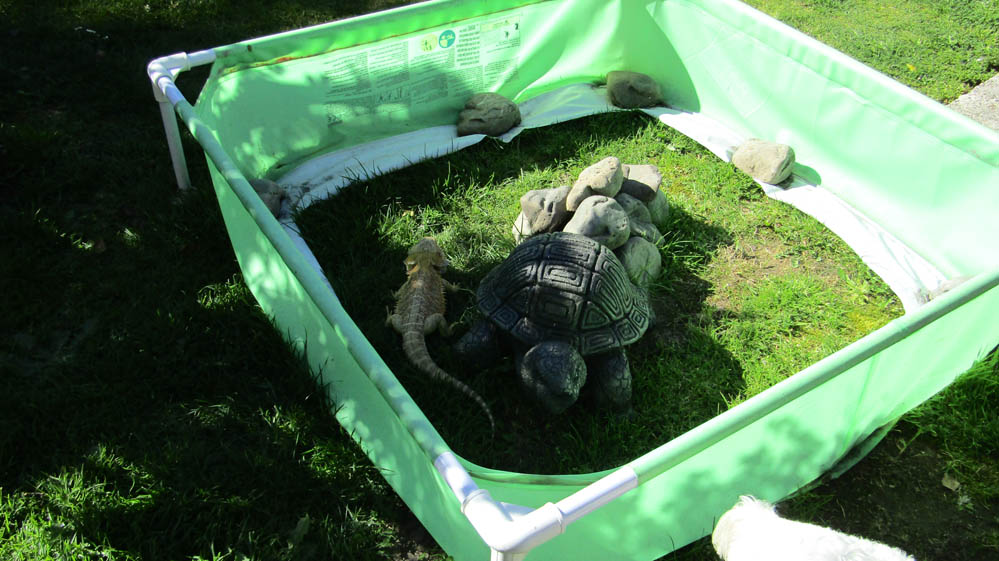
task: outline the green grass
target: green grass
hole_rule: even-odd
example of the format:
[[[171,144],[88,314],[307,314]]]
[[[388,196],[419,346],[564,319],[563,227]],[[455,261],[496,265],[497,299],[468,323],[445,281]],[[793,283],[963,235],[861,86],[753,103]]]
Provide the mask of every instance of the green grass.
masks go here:
[[[974,497],[981,501],[996,501],[999,497],[999,469],[994,460],[999,456],[999,412],[994,405],[999,402],[999,353],[993,352],[965,374],[947,389],[908,414],[904,419],[917,429],[913,440],[930,436],[941,443],[941,450],[947,458],[947,472],[963,484],[962,492],[969,501]]]
[[[0,53],[0,221],[0,291],[0,559],[389,559],[439,557],[443,555],[332,417],[315,382],[261,312],[243,285],[196,145],[185,140],[195,191],[178,197],[144,67],[148,60],[168,53],[195,50],[387,7],[399,2],[208,1],[19,2],[0,0]],[[924,407],[916,410],[887,443],[837,482],[821,486],[795,504],[800,516],[864,533],[883,527],[877,513],[891,505],[891,515],[914,524],[889,526],[896,543],[925,558],[996,560],[995,437],[995,375],[986,362]],[[789,3],[762,7],[937,99],[949,100],[995,71],[995,2],[891,2],[896,19],[871,19],[872,3]],[[670,247],[684,256],[678,266],[702,266],[696,246],[677,238]],[[556,146],[550,152],[569,154],[560,174],[600,155]],[[713,559],[709,546],[702,542],[669,558]],[[958,480],[970,503],[938,485],[944,469]],[[479,172],[478,184],[520,176],[515,168]],[[181,87],[193,98],[204,75],[194,71],[180,78]],[[968,536],[946,548],[933,549],[940,534]],[[936,489],[949,493],[925,508],[918,508]],[[909,510],[932,526],[920,534]],[[869,283],[862,277],[848,279],[860,294]],[[711,245],[710,228],[697,241]],[[911,47],[919,58],[898,56]]]
[[[297,222],[350,315],[456,451],[483,466],[534,473],[580,473],[612,468],[653,449],[901,315],[899,301],[841,240],[812,218],[765,196],[751,179],[684,136],[639,113],[611,113],[525,132],[508,144],[493,141],[352,186],[298,214]],[[442,400],[441,387],[411,365],[403,355],[399,336],[385,324],[385,307],[393,304],[389,293],[404,281],[402,262],[407,248],[424,236],[434,236],[452,261],[448,278],[467,290],[450,299],[450,320],[468,326],[477,316],[472,295],[480,279],[514,248],[511,226],[520,210],[519,199],[526,191],[570,184],[584,167],[610,154],[628,163],[655,163],[664,174],[664,189],[673,206],[663,245],[664,270],[650,291],[659,322],[629,352],[634,382],[635,417],[623,419],[584,400],[562,415],[552,418],[524,399],[508,360],[483,372],[468,371],[450,354],[449,341],[430,336],[431,353],[445,370],[468,383],[491,404],[500,426],[495,442],[479,408],[457,391],[449,391]],[[372,254],[389,256],[372,263]]]
[[[876,0],[818,0],[811,2],[788,0],[751,0],[747,3],[844,52],[897,80],[935,99],[945,102],[952,101],[972,87],[986,80],[999,71],[999,0],[898,0],[887,2]]]

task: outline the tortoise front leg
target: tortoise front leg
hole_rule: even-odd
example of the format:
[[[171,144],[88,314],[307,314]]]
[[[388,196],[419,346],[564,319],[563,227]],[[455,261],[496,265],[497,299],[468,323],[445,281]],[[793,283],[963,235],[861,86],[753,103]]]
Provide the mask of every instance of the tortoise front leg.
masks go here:
[[[587,357],[587,364],[595,397],[599,403],[608,404],[621,411],[627,411],[631,408],[632,388],[632,377],[627,356],[624,348],[615,350]]]

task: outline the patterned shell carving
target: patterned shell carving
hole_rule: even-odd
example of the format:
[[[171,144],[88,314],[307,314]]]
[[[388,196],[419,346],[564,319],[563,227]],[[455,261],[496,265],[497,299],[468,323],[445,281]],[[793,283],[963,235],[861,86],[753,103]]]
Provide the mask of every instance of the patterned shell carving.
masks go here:
[[[647,299],[630,281],[624,268],[612,251],[590,238],[570,233],[555,232],[531,237],[516,248],[507,259],[488,274],[480,284],[477,293],[478,306],[495,324],[521,342],[532,345],[549,340],[558,340],[570,343],[584,356],[596,354],[630,344],[642,336],[649,325],[650,311]]]

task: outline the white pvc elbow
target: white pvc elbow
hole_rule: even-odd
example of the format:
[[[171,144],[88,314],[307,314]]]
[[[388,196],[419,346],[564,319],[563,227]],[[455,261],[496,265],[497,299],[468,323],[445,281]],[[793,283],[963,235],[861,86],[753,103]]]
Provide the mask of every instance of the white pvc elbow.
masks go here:
[[[152,60],[147,66],[147,73],[153,86],[154,94],[159,102],[166,101],[169,97],[168,90],[175,85],[173,83],[179,73],[204,64],[209,64],[215,60],[215,52],[210,49],[189,54],[185,52],[176,53]],[[177,102],[171,99],[172,104]]]
[[[562,513],[554,503],[548,503],[535,510],[494,500],[486,490],[479,489],[462,505],[462,511],[471,523],[485,543],[494,551],[510,554],[525,554],[534,548],[559,535],[565,531]]]
[[[174,110],[175,106],[185,99],[173,81],[180,72],[188,70],[192,67],[212,63],[216,56],[214,50],[203,50],[190,55],[182,52],[154,59],[146,67],[156,101],[158,102],[177,183],[181,189],[188,189],[191,184]]]
[[[563,533],[566,526],[637,486],[637,475],[629,468],[622,468],[567,497],[556,504],[548,503],[536,509],[495,501],[487,490],[479,488],[453,454],[449,452],[439,456],[435,461],[435,465],[460,502],[462,511],[488,547],[495,552],[522,556],[534,548]]]

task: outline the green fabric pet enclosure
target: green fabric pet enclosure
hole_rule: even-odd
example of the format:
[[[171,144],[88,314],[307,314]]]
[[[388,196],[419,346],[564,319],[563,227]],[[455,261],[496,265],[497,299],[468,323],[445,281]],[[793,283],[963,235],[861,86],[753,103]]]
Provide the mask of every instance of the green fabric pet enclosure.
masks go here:
[[[738,2],[722,0],[440,0],[154,61],[148,69],[162,111],[179,184],[189,184],[175,112],[204,149],[225,223],[245,279],[260,305],[329,386],[342,424],[443,548],[457,559],[551,559],[654,559],[710,533],[715,519],[743,493],[775,501],[815,480],[876,431],[942,389],[999,341],[999,220],[999,135]],[[275,219],[246,180],[266,176],[287,189],[295,206],[332,195],[351,180],[457,150],[482,138],[455,136],[454,118],[471,92],[495,91],[519,103],[527,128],[610,110],[598,82],[611,70],[647,73],[663,86],[669,106],[645,111],[727,159],[737,142],[753,136],[792,144],[798,160],[790,187],[762,186],[768,193],[818,217],[852,246],[903,300],[907,314],[759,395],[614,470],[582,475],[538,475],[504,472],[473,464],[454,454],[347,315],[287,214]],[[211,73],[193,107],[173,84],[178,72],[211,63]]]

